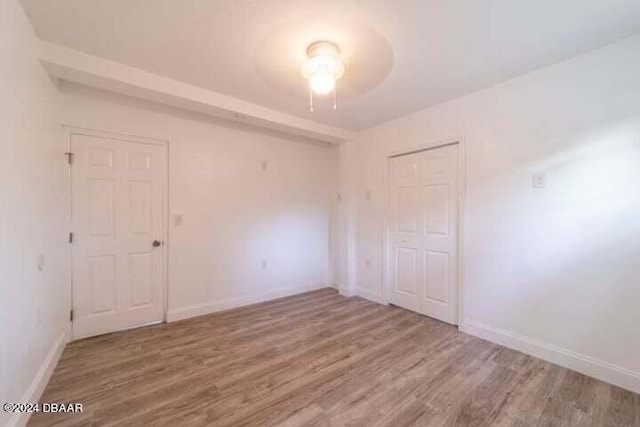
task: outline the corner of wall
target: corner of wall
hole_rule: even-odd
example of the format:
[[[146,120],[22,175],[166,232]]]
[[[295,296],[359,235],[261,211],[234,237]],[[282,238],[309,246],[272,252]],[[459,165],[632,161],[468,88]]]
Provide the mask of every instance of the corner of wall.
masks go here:
[[[356,265],[357,261],[356,246],[357,195],[356,186],[356,181],[357,177],[356,172],[357,161],[356,156],[356,141],[347,141],[340,144],[340,177],[339,238],[339,260],[340,264],[338,277],[339,281],[339,287],[341,294],[351,296],[356,294]]]
[[[358,296],[373,302],[384,305],[388,305],[389,303],[384,297],[375,292],[365,288],[361,287],[357,287],[356,292]]]
[[[52,375],[66,345],[71,340],[71,324],[67,323],[64,328],[54,342],[52,347],[43,361],[38,371],[28,387],[19,403],[38,403]],[[26,412],[14,413],[9,420],[9,426],[21,427],[27,424],[32,413]]]

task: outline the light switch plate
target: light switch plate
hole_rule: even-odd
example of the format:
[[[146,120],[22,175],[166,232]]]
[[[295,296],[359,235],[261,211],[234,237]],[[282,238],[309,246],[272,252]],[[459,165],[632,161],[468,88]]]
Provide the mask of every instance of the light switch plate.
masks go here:
[[[539,174],[533,174],[532,177],[532,187],[535,188],[544,188],[546,185],[546,176],[543,172]]]

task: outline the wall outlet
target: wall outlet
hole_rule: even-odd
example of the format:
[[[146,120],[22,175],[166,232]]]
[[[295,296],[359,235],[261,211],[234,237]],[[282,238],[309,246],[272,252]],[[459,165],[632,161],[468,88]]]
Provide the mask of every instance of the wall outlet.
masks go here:
[[[267,171],[268,169],[268,165],[267,161],[262,161],[261,163],[261,167],[263,171]]]
[[[372,268],[371,267],[371,260],[369,258],[365,258],[365,267],[368,269]]]
[[[372,197],[372,191],[370,190],[366,190],[365,193],[365,198],[366,200],[370,200]]]
[[[263,259],[261,262],[261,267],[263,270],[267,270],[268,266],[267,260]]]
[[[543,173],[539,174],[533,174],[532,177],[532,187],[535,188],[544,188],[546,185],[546,175]]]
[[[174,214],[173,217],[172,222],[174,227],[181,227],[183,224],[183,214],[177,213],[179,214]]]

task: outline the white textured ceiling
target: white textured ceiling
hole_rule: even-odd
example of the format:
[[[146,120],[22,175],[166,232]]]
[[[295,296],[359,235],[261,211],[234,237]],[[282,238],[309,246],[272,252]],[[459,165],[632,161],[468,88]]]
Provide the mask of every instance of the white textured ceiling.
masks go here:
[[[640,0],[240,0],[23,0],[24,6],[40,38],[168,77],[319,122],[356,130],[374,125],[502,81],[640,32]],[[360,63],[373,64],[352,72],[364,82],[360,88],[346,93],[337,112],[332,111],[328,102],[318,105],[315,113],[308,113],[303,83],[290,65],[291,51],[278,54],[268,40],[291,40],[292,50],[307,34],[297,34],[295,28],[303,32],[307,21],[331,38],[332,31],[341,32],[345,44],[362,47],[351,53],[356,61],[359,52],[369,56]],[[273,69],[263,71],[266,48],[276,64],[282,64],[283,76],[279,79]],[[291,76],[291,91],[273,81],[287,82],[286,73]],[[391,54],[391,58],[372,58],[378,48],[381,56]],[[371,67],[389,66],[385,73]]]

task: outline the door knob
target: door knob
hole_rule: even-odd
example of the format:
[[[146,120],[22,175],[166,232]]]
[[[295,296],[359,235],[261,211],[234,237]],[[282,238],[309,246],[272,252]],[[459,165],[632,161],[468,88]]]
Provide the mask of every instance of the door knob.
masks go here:
[[[156,248],[160,246],[161,246],[162,242],[158,240],[154,240],[152,244],[153,247]]]

